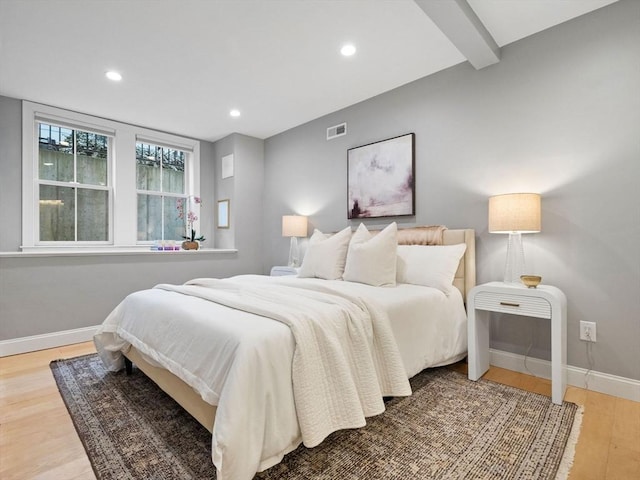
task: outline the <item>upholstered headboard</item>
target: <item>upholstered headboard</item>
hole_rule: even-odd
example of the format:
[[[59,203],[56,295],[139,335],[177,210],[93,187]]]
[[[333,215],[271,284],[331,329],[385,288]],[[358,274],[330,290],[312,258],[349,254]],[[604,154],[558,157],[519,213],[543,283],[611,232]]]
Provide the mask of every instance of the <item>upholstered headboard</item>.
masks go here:
[[[459,265],[454,278],[454,284],[461,292],[466,304],[467,295],[476,283],[476,269],[475,246],[475,231],[472,229],[449,229],[443,231],[443,245],[449,245],[463,243],[467,245],[465,253]]]

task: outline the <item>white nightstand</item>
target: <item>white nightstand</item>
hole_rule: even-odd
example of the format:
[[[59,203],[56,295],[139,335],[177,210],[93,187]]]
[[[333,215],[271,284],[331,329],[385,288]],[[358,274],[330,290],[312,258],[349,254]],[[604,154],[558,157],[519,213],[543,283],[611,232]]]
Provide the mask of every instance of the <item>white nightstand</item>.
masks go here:
[[[552,402],[561,405],[566,388],[566,298],[563,292],[557,288],[549,285],[540,285],[536,288],[530,288],[498,282],[492,282],[474,287],[470,292],[467,303],[468,313],[468,378],[476,381],[489,369],[489,316],[486,312],[498,312],[524,316],[550,319],[551,325]]]
[[[275,266],[271,268],[270,276],[281,276],[294,275],[298,275],[300,269],[299,267],[281,266]]]

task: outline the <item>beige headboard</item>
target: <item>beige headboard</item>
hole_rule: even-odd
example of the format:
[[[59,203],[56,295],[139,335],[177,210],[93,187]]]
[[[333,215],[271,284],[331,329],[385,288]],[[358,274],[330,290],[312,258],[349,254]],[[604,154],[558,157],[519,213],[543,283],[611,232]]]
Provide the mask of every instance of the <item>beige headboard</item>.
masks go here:
[[[465,254],[461,260],[454,278],[454,284],[461,292],[466,303],[467,295],[476,283],[476,269],[475,246],[475,231],[472,229],[448,229],[443,232],[443,245],[449,245],[463,243],[467,244]]]

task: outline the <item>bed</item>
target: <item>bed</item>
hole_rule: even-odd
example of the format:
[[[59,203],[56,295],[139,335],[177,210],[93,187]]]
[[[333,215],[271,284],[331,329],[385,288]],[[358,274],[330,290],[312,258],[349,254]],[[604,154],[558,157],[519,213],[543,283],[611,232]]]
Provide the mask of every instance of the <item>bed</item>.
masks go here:
[[[405,381],[423,369],[453,363],[465,357],[467,344],[464,299],[475,283],[475,249],[474,230],[441,230],[441,245],[466,245],[465,251],[457,266],[450,291],[445,294],[438,289],[403,283],[391,288],[370,286],[362,283],[310,278],[250,276],[233,277],[227,281],[200,278],[185,286],[165,286],[133,294],[115,309],[95,337],[97,349],[106,365],[113,371],[134,364],[213,434],[212,459],[217,468],[219,480],[247,478],[275,464],[302,442],[309,447],[315,446],[331,429],[363,427],[365,417],[381,413],[381,396],[408,395]],[[296,345],[304,342],[286,322],[286,314],[298,308],[305,310],[307,301],[325,302],[325,295],[345,297],[350,302],[364,301],[369,312],[377,312],[390,319],[374,325],[378,332],[388,322],[391,330],[375,340],[383,349],[371,355],[379,382],[380,389],[366,392],[369,397],[380,396],[363,408],[362,419],[348,421],[316,431],[318,415],[303,414],[305,403],[292,385],[298,367],[298,384],[307,383],[301,391],[314,398],[324,397],[317,388],[346,389],[342,383],[319,388],[318,384],[334,382],[333,375],[324,375],[331,380],[325,383],[310,364],[300,368]],[[262,288],[270,298],[281,298],[282,316],[278,322],[265,322],[262,316]],[[397,231],[397,245],[420,245],[426,226]],[[239,291],[258,294],[257,305],[247,312],[227,298],[227,293],[235,295]],[[225,320],[218,327],[226,332],[211,340],[203,333],[213,318]],[[183,317],[190,322],[188,339],[184,340],[175,317]],[[206,386],[198,369],[211,369],[213,381]],[[350,360],[353,368],[360,372],[362,357],[357,351]],[[390,336],[399,355],[383,351]],[[368,328],[357,325],[363,336],[372,335]],[[183,368],[189,361],[198,363],[196,368]],[[339,368],[325,367],[326,371],[335,372]],[[141,321],[142,317],[153,320],[149,324]],[[242,336],[242,343],[235,343],[236,336]],[[332,406],[320,405],[330,413]],[[239,357],[237,350],[249,352]]]

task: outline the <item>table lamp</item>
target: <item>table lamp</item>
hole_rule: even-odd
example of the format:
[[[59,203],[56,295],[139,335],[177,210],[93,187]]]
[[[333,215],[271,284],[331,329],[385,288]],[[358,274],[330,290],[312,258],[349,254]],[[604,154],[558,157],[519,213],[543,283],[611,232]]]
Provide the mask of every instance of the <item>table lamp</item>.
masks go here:
[[[293,267],[299,267],[299,250],[298,248],[297,237],[307,237],[307,217],[296,215],[284,215],[282,218],[282,237],[291,237],[288,266]]]
[[[539,194],[531,193],[514,193],[489,197],[488,220],[488,229],[490,233],[500,233],[509,234],[506,263],[505,262],[504,283],[520,283],[520,277],[524,272],[525,264],[521,233],[536,233],[541,231],[541,199]]]

